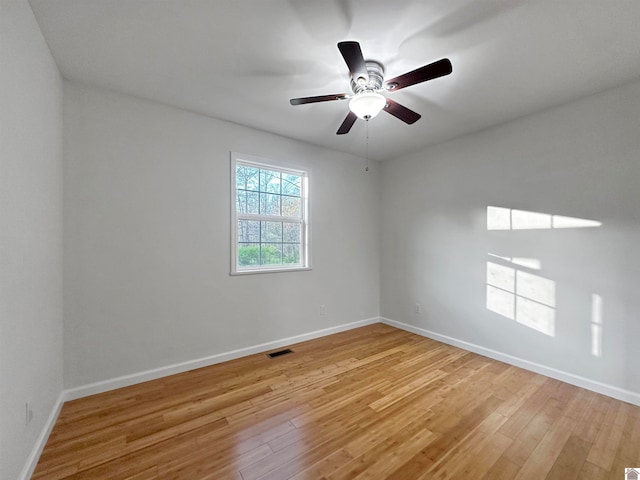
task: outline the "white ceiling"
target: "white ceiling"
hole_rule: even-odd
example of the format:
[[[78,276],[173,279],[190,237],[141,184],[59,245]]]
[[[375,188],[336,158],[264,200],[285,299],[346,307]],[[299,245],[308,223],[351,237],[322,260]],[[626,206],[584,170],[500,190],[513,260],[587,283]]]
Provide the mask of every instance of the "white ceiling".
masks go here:
[[[453,74],[389,94],[393,99],[422,114],[421,120],[410,126],[383,112],[369,123],[369,157],[381,160],[397,157],[422,147],[503,122],[640,78],[640,1],[634,0],[163,0],[29,0],[63,77],[115,90],[345,152],[365,156],[365,121],[358,120],[348,135],[337,136],[335,132],[348,112],[346,100],[291,107],[289,98],[349,92],[347,68],[335,44],[342,40],[360,41],[364,56],[384,63],[388,79],[447,56],[453,64]]]

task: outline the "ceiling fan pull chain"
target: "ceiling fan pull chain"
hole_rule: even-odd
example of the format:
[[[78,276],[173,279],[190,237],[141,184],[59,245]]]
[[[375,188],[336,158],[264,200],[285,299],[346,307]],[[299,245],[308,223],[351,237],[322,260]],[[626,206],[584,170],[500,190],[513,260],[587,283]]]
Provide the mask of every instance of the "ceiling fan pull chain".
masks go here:
[[[368,156],[369,144],[369,120],[367,117],[366,122],[366,138],[365,159],[365,172],[369,172],[369,160]]]

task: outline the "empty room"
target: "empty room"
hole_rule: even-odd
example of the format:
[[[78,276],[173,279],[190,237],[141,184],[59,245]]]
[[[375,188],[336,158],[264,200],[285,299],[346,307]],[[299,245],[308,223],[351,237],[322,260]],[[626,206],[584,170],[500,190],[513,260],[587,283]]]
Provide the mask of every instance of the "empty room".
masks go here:
[[[629,0],[315,0],[0,0],[0,479],[360,480],[365,479],[638,479],[640,463],[640,3]]]

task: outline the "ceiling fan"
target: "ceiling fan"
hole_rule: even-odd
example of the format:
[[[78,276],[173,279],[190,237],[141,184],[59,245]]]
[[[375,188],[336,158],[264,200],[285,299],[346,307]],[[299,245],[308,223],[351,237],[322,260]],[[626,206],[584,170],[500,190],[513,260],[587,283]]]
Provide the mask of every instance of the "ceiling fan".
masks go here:
[[[368,121],[375,116],[382,110],[384,110],[408,124],[412,124],[422,117],[421,115],[384,96],[383,93],[396,91],[409,86],[433,79],[448,75],[453,72],[451,62],[445,58],[388,80],[384,79],[384,67],[380,62],[364,59],[359,43],[355,41],[344,41],[337,44],[351,74],[350,83],[352,94],[343,93],[290,99],[291,105],[298,105],[328,101],[350,99],[349,104],[350,111],[336,133],[340,135],[348,133],[358,117]]]

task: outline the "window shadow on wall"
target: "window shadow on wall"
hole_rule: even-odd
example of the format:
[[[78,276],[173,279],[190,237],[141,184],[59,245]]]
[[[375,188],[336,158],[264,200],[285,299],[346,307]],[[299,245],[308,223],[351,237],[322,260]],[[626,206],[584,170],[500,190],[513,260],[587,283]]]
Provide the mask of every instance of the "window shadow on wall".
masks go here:
[[[546,229],[581,228],[599,227],[603,224],[598,221],[573,217],[507,208],[501,207],[487,206],[487,230],[513,230]]]
[[[486,309],[550,337],[554,337],[556,333],[556,282],[540,274],[542,267],[541,259],[534,257],[514,257],[489,253],[486,265]],[[492,206],[487,206],[487,230],[535,230],[548,229],[591,228],[603,226],[600,221],[567,216]],[[602,296],[592,293],[591,317],[590,321],[591,333],[591,354],[596,357],[602,357],[603,324],[602,305]]]

